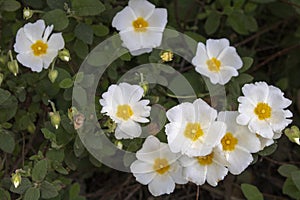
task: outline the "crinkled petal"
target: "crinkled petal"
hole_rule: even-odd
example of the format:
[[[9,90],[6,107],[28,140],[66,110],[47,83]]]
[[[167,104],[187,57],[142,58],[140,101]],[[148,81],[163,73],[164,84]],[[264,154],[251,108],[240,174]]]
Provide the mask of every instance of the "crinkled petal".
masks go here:
[[[195,120],[195,113],[193,104],[186,102],[172,108],[168,110],[166,114],[169,121],[172,122],[182,123],[187,122],[194,122]]]
[[[197,185],[203,185],[205,183],[207,174],[207,166],[204,166],[197,163],[195,163],[195,164],[189,167],[184,168],[183,175],[184,173],[184,176],[187,180],[192,182],[196,184]]]
[[[291,120],[286,118],[284,110],[272,110],[271,114],[271,118],[267,120],[270,124],[270,125],[274,131],[280,132],[281,131],[286,127],[293,121]]]
[[[129,7],[133,10],[136,17],[136,18],[141,17],[147,20],[147,19],[153,14],[155,7],[153,4],[146,0],[130,0],[128,3]]]
[[[130,51],[131,55],[136,56],[146,53],[150,53],[152,50],[152,48],[141,48],[143,49],[134,50]]]
[[[151,173],[145,173],[141,174],[137,173],[133,174],[135,176],[136,180],[142,184],[146,185],[148,184],[155,178],[156,174],[157,173],[153,172]]]
[[[269,94],[269,89],[268,85],[264,82],[257,82],[254,84],[246,84],[242,87],[242,91],[245,97],[249,98],[249,100],[253,105],[257,105],[257,103],[262,102],[266,102],[267,98]]]
[[[32,51],[31,47],[32,43],[26,35],[24,31],[24,28],[20,28],[17,33],[16,38],[16,43],[14,45],[14,51],[18,53],[28,53],[32,52]]]
[[[210,59],[214,57],[217,58],[218,58],[219,54],[227,47],[229,47],[229,40],[225,38],[221,39],[208,39],[206,42],[206,44],[207,54]]]
[[[48,50],[46,54],[42,56],[43,64],[43,68],[47,69],[50,65],[54,59],[57,55],[57,50]]]
[[[235,48],[230,46],[231,47],[227,47],[219,54],[220,55],[216,58],[221,61],[221,66],[228,66],[232,67],[237,70],[241,68],[243,65],[242,59],[240,57],[237,53]]]
[[[34,23],[28,23],[25,25],[24,26],[24,31],[28,39],[33,43],[34,43],[38,40],[42,40],[42,38],[45,28],[45,24],[44,20],[39,20]]]
[[[136,17],[133,10],[128,6],[125,7],[125,8],[116,14],[112,21],[112,26],[116,28],[118,31],[127,30],[133,30],[133,22],[136,18]]]
[[[210,128],[209,126],[208,132],[205,136],[204,140],[206,144],[211,146],[213,147],[217,146],[220,143],[221,137],[222,139],[226,132],[226,125],[225,123],[220,121],[216,121],[216,122],[211,123]]]
[[[122,41],[123,41],[123,46],[127,48],[130,52],[138,50],[143,49],[142,43],[141,40],[141,33],[133,31],[122,31],[119,33]]]
[[[44,32],[43,39],[44,42],[46,43],[50,35],[51,34],[54,27],[52,24],[51,26],[47,26]]]
[[[235,175],[237,175],[244,171],[250,164],[253,160],[251,153],[245,151],[238,148],[235,149],[235,150],[229,153],[228,160],[229,164],[228,168],[231,173]]]
[[[184,130],[183,127],[177,126],[180,124],[174,123],[170,123],[165,126],[165,127],[168,143],[172,152],[176,153],[180,152],[186,140],[186,139],[183,134],[182,134]]]
[[[152,195],[154,196],[158,196],[164,194],[169,194],[173,192],[175,188],[175,184],[173,179],[172,178],[172,177],[167,174],[162,174],[164,175],[158,175],[149,183],[148,188]]]
[[[156,137],[152,136],[148,136],[143,144],[142,148],[138,151],[137,150],[136,156],[138,159],[146,162],[151,163],[153,164],[155,159],[158,157],[160,157],[160,142]]]
[[[213,163],[208,166],[207,169],[207,182],[212,186],[217,186],[218,182],[224,179],[228,172],[228,170],[225,166],[221,165],[218,164],[213,162]]]
[[[155,48],[159,46],[160,46],[162,40],[163,34],[162,32],[156,32],[149,30],[145,31],[147,32],[140,33],[141,40],[141,44],[142,44],[141,48]]]
[[[163,31],[166,25],[168,20],[167,19],[167,10],[163,8],[158,8],[154,10],[153,14],[149,17],[147,21],[149,24],[149,25],[148,29],[152,31],[160,32],[164,32]]]
[[[272,139],[274,135],[274,133],[272,129],[268,123],[266,121],[257,119],[253,118],[255,119],[251,119],[250,123],[249,121],[249,126],[248,126],[250,131],[254,133],[256,133],[262,136],[263,137],[270,139]]]
[[[137,160],[133,162],[130,167],[132,173],[135,174],[144,174],[152,172],[155,172],[155,169],[154,171],[153,165],[149,164],[149,163],[138,160]]]
[[[122,132],[129,136],[128,137],[123,139],[132,139],[140,136],[142,131],[141,128],[141,126],[137,123],[131,120],[127,120],[127,121],[120,123],[117,127],[118,130]],[[115,135],[117,139],[122,139],[122,138],[118,137],[121,135],[117,134],[117,133],[121,133],[116,131],[116,134]]]
[[[195,121],[197,121],[201,122],[202,128],[207,128],[206,124],[207,125],[209,126],[209,124],[217,118],[217,111],[206,103],[206,102],[201,99],[198,99],[193,102],[195,115]]]
[[[37,72],[41,72],[43,68],[43,59],[42,61],[41,57],[33,56],[33,54],[31,53],[21,53],[16,56],[17,60],[23,65],[29,68],[31,68],[32,71]]]
[[[175,183],[179,184],[183,184],[187,183],[187,181],[183,176],[183,169],[179,163],[180,162],[174,162],[171,166],[170,173],[169,171],[170,175],[171,176]]]
[[[209,58],[208,58],[205,46],[203,43],[199,42],[197,46],[197,49],[195,57],[192,60],[192,64],[195,66],[199,67],[203,67],[207,68],[206,65],[207,60],[209,60]]]
[[[51,35],[48,41],[48,48],[51,50],[55,50],[57,51],[63,49],[65,44],[64,40],[62,36],[62,33],[55,33]]]
[[[232,77],[234,77],[238,76],[238,72],[235,68],[227,66],[223,66],[218,73],[219,77],[219,79],[218,83],[222,85],[224,85],[229,82]]]

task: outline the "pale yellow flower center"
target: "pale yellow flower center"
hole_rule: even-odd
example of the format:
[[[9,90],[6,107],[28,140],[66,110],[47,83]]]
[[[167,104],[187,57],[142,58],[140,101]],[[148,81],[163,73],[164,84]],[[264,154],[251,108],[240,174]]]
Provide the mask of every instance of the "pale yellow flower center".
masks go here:
[[[123,104],[125,105],[120,105],[118,106],[116,116],[124,120],[127,120],[134,114],[132,108],[127,104]]]
[[[166,173],[168,170],[169,172],[170,166],[167,160],[163,158],[158,158],[156,159],[155,160],[153,166],[153,168],[157,173],[162,174]]]
[[[219,72],[220,70],[221,62],[217,59],[214,57],[212,58],[211,59],[206,61],[206,63],[208,67],[209,70],[213,72]]]
[[[149,26],[148,22],[141,17],[138,18],[134,21],[132,23],[133,26],[135,31],[138,32],[145,32],[147,31],[147,27]]]
[[[202,165],[210,165],[213,161],[214,154],[213,152],[208,155],[204,156],[200,156],[196,157],[199,164]]]
[[[197,139],[199,138],[204,134],[202,129],[199,123],[187,123],[186,128],[185,126],[184,136],[192,140],[193,141],[199,140]]]
[[[237,143],[238,143],[238,139],[233,136],[232,133],[228,132],[227,132],[223,138],[221,139],[221,143],[224,151],[232,151],[234,150]]]
[[[47,53],[48,45],[49,44],[42,42],[44,41],[38,40],[33,44],[32,43],[31,48],[35,56],[39,56],[43,55]]]
[[[257,116],[260,119],[258,120],[263,120],[271,117],[271,112],[272,110],[270,106],[266,103],[265,103],[259,102],[261,103],[258,103],[254,110],[254,112]]]

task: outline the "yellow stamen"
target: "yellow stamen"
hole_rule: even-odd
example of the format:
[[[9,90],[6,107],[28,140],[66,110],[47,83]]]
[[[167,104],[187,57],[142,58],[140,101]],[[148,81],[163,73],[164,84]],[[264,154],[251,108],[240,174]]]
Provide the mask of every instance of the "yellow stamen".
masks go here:
[[[213,72],[219,72],[220,70],[221,62],[217,59],[215,57],[211,58],[213,59],[207,60],[206,64],[207,64],[209,70]]]
[[[234,150],[237,143],[238,143],[238,139],[233,136],[232,133],[228,132],[227,132],[223,138],[221,139],[221,143],[224,151],[232,151]]]
[[[117,117],[118,117],[124,120],[128,120],[133,114],[132,108],[129,105],[125,104],[123,105],[119,105],[117,109],[117,114],[116,112]]]
[[[201,156],[197,157],[198,163],[201,165],[210,165],[213,161],[214,154],[213,152],[208,155],[206,156]]]
[[[199,138],[204,134],[199,123],[187,123],[184,133],[184,136],[192,140],[192,141],[196,141]]]
[[[258,116],[259,120],[263,120],[271,117],[271,112],[272,110],[270,106],[266,103],[259,102],[261,103],[258,103],[254,110],[254,113]]]
[[[163,158],[161,159],[162,158],[158,158],[156,159],[155,159],[154,163],[153,168],[157,173],[162,174],[166,173],[168,170],[169,172],[170,166],[167,160]]]
[[[149,26],[148,22],[141,17],[138,18],[134,21],[132,23],[133,26],[135,31],[138,32],[145,32],[147,31],[147,27]]]
[[[32,49],[35,56],[39,56],[43,55],[47,53],[48,45],[49,44],[42,42],[44,41],[38,40],[33,44],[31,45],[31,49]]]

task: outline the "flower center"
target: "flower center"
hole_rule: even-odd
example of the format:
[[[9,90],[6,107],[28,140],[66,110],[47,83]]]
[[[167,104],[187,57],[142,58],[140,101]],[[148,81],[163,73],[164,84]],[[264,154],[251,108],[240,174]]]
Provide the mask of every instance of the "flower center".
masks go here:
[[[221,62],[217,59],[214,57],[212,58],[209,60],[208,59],[206,63],[207,65],[209,70],[213,72],[219,72],[220,70]]]
[[[118,117],[126,121],[127,120],[133,115],[133,112],[130,106],[126,104],[122,105],[119,105],[117,109],[117,114],[116,112],[117,117]]]
[[[32,49],[35,56],[40,56],[47,53],[48,46],[47,43],[42,42],[44,41],[38,40],[33,44],[31,45],[31,49]]]
[[[138,32],[146,32],[148,26],[149,26],[148,22],[141,17],[138,18],[134,21],[132,23],[133,26],[135,31]]]
[[[260,103],[262,102],[258,103],[254,110],[254,113],[258,116],[259,120],[263,120],[271,117],[271,110],[272,110],[270,106],[266,103]]]
[[[157,173],[162,174],[166,173],[170,168],[170,166],[167,160],[163,158],[161,159],[162,158],[158,158],[156,159],[155,160],[153,166],[153,168]]]
[[[202,165],[210,165],[213,161],[214,154],[213,152],[208,155],[204,156],[200,156],[196,157],[197,159],[199,164]]]
[[[195,141],[204,134],[199,123],[187,123],[184,133],[184,136],[192,140],[193,141]]]
[[[233,151],[235,149],[235,145],[238,143],[238,139],[233,136],[232,133],[228,132],[227,132],[223,138],[221,139],[221,143],[224,151]]]

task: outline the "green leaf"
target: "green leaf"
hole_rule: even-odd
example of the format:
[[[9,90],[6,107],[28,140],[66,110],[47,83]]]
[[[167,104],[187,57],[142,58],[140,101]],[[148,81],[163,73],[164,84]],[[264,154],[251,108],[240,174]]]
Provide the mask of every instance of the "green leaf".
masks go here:
[[[241,183],[241,188],[243,193],[247,200],[262,200],[264,199],[262,193],[258,190],[256,186],[249,184],[244,184],[246,183],[242,184]]]
[[[298,189],[300,192],[300,170],[296,171],[295,171],[291,173],[291,177],[295,185]]]
[[[19,194],[24,194],[26,190],[32,186],[32,185],[31,181],[27,178],[22,178],[20,185],[16,188],[15,189],[14,185],[11,185],[10,190],[11,192]]]
[[[2,129],[0,129],[0,149],[5,152],[10,153],[12,153],[15,148],[15,140],[12,134],[12,132],[9,132]]]
[[[9,91],[5,90],[4,90],[0,88],[0,104],[4,103],[11,95]]]
[[[32,177],[33,181],[40,182],[44,179],[47,173],[48,163],[48,162],[45,158],[44,160],[38,161],[34,166],[32,172]]]
[[[72,9],[75,13],[75,15],[82,16],[87,16],[98,15],[105,10],[105,8],[103,4],[98,0],[71,0],[72,5]]]
[[[73,86],[73,80],[69,78],[67,78],[63,80],[59,83],[59,87],[65,89],[69,88]]]
[[[99,37],[101,37],[105,36],[109,34],[109,29],[108,27],[101,24],[99,25],[94,25],[92,26],[94,34]]]
[[[208,15],[208,17],[205,23],[204,28],[207,34],[210,35],[216,32],[220,24],[220,21],[221,17],[217,12],[213,11]]]
[[[50,160],[54,161],[63,162],[65,156],[64,154],[64,150],[62,149],[56,150],[58,149],[49,149],[46,154],[46,157]]]
[[[283,194],[290,196],[292,198],[296,199],[300,199],[299,196],[300,198],[300,192],[296,186],[291,178],[287,178],[283,185],[282,192],[283,190]]]
[[[4,0],[4,1],[1,5],[0,11],[1,10],[11,12],[13,12],[17,10],[21,7],[21,5],[18,1],[12,0]]]
[[[66,0],[47,0],[47,2],[48,6],[52,9],[64,9],[64,2],[65,4]]]
[[[39,200],[40,196],[40,190],[38,188],[32,187],[30,188],[26,191],[26,192],[24,196],[24,200]]]
[[[73,46],[75,52],[79,58],[84,59],[85,59],[85,58],[88,54],[89,49],[87,45],[88,44],[86,44],[81,40],[77,39],[74,44],[74,48]]]
[[[9,192],[1,188],[0,189],[0,200],[11,200],[11,198]]]
[[[291,177],[291,173],[295,171],[299,170],[297,166],[289,164],[285,164],[285,165],[280,166],[277,171],[279,172],[279,174],[285,177],[289,178]]]
[[[248,33],[248,32],[245,25],[245,16],[242,10],[234,10],[229,16],[227,20],[227,22],[233,29],[233,30],[242,35],[247,35]]]
[[[275,0],[250,0],[253,2],[258,3],[262,3],[260,4],[273,2],[277,1]]]
[[[46,128],[42,128],[41,130],[44,136],[44,137],[52,142],[56,142],[56,135],[52,132],[50,131]]]
[[[80,192],[80,185],[77,183],[76,183],[72,185],[69,191],[69,199],[73,199],[77,198]]]
[[[248,74],[243,73],[239,75],[236,79],[237,82],[241,85],[243,85],[252,81],[253,81],[254,77]]]
[[[42,182],[40,187],[41,191],[41,197],[44,199],[48,199],[56,197],[58,194],[58,192],[55,186],[52,184],[46,181],[45,181],[43,182]]]
[[[7,100],[0,105],[0,111],[1,109],[0,116],[0,123],[2,123],[6,122],[15,116],[18,106],[18,102],[16,98],[15,97],[11,95]]]
[[[242,59],[243,63],[243,67],[239,70],[239,73],[242,73],[248,70],[252,65],[254,60],[252,59],[254,58],[248,57],[243,57]]]
[[[74,143],[73,149],[76,156],[79,157],[84,153],[85,149],[82,143],[80,138],[78,137],[80,136],[77,136]]]
[[[90,25],[83,23],[79,23],[75,28],[74,32],[76,37],[81,40],[87,44],[92,44],[93,42],[93,29]]]
[[[82,107],[87,105],[87,96],[86,92],[82,87],[78,86],[79,87],[74,88],[73,95],[73,99],[75,99],[77,103],[81,106],[82,106]]]
[[[66,14],[63,10],[59,9],[55,9],[55,10],[50,11],[45,14],[42,18],[45,20],[48,25],[54,25],[54,30],[59,31],[61,31],[68,27],[69,23],[69,19],[67,18]]]
[[[267,147],[266,147],[261,151],[257,153],[261,156],[268,156],[274,153],[276,150],[278,146],[276,143],[273,144]]]

